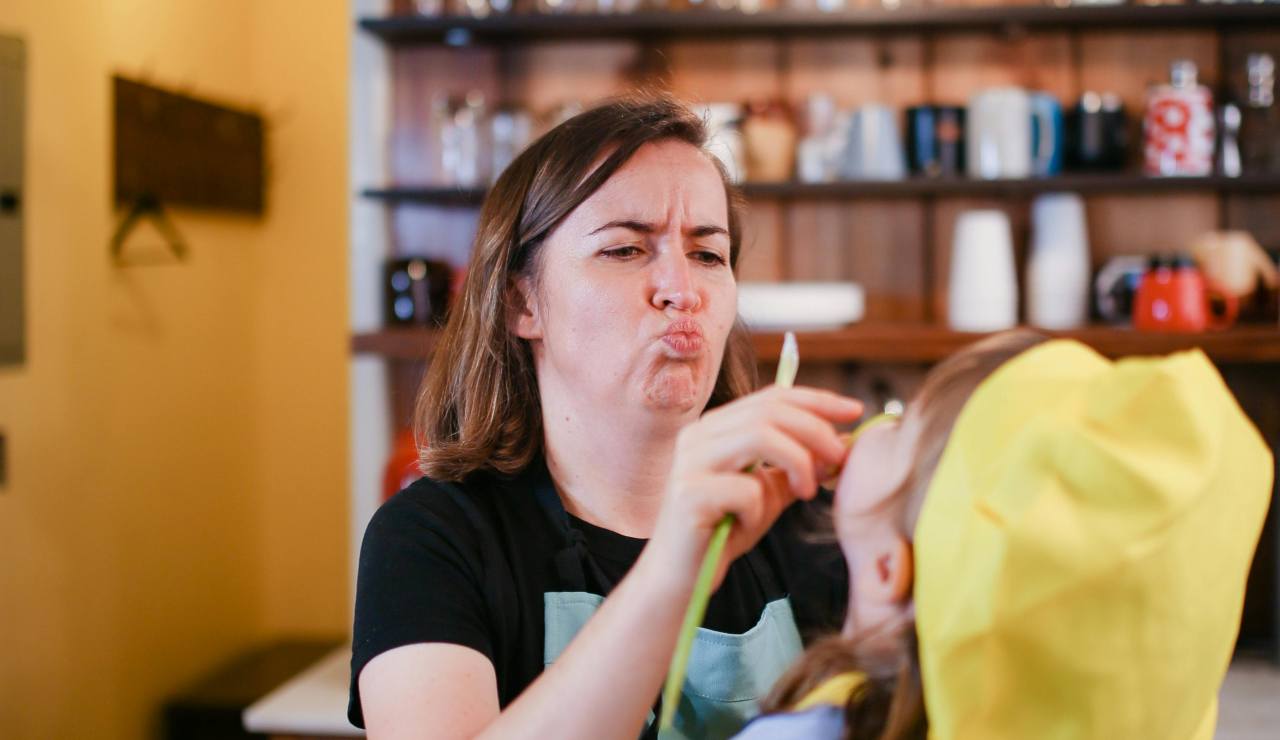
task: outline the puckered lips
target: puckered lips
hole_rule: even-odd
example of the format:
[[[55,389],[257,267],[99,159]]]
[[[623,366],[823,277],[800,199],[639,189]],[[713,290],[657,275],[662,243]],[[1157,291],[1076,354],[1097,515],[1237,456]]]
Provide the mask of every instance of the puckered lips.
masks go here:
[[[690,318],[683,318],[670,323],[660,338],[668,349],[670,356],[677,358],[691,358],[697,355],[703,350],[704,338],[702,330],[698,322]]]

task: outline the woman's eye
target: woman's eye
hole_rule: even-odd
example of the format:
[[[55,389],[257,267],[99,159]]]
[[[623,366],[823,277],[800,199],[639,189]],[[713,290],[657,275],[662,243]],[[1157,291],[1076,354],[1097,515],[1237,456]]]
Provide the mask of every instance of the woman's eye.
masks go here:
[[[633,246],[621,246],[603,250],[600,254],[612,258],[623,259],[635,256],[640,253],[640,248]]]
[[[717,252],[709,250],[700,250],[693,253],[695,259],[707,265],[722,265],[727,264],[725,259]]]

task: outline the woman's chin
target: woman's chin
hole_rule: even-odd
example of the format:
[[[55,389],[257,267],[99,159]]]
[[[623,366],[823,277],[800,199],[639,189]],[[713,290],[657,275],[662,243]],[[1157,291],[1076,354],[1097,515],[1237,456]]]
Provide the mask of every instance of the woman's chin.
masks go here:
[[[654,410],[679,412],[683,413],[697,410],[706,403],[705,393],[699,378],[691,366],[681,364],[674,367],[665,367],[646,384],[644,396],[648,406]]]

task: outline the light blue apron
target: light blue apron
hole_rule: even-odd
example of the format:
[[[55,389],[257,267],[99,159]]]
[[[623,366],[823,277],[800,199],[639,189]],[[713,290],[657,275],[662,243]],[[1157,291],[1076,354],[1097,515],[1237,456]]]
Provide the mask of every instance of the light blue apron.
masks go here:
[[[660,740],[729,738],[757,713],[759,701],[804,650],[788,597],[783,596],[766,604],[757,623],[744,634],[732,634],[701,628],[697,631],[690,655],[687,677],[671,729],[655,735],[653,711],[641,737],[656,737]],[[601,584],[605,581],[586,549],[581,533],[572,527],[553,487],[539,488],[538,498],[566,539],[568,545],[555,556],[556,569],[566,591],[544,593],[544,666],[552,664],[604,601],[604,597],[587,591],[585,572],[590,569]],[[744,556],[767,593],[780,593],[770,567],[757,549]]]

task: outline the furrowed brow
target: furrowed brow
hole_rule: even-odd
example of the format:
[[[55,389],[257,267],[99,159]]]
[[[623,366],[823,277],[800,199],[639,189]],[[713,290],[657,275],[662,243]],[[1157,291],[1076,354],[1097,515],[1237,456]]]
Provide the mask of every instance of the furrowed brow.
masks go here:
[[[613,228],[624,228],[638,233],[649,234],[655,233],[656,229],[653,224],[632,220],[624,220],[612,220],[589,233],[592,235]]]

